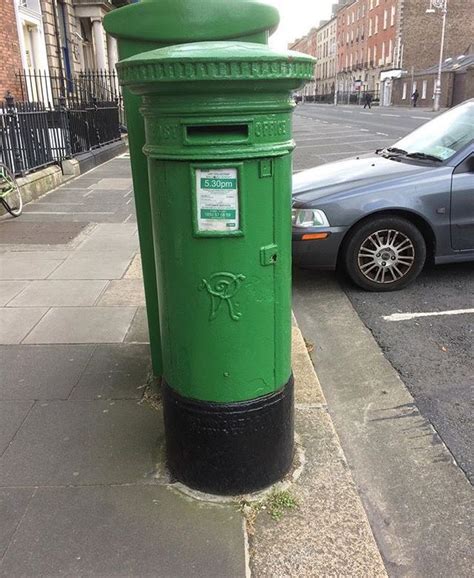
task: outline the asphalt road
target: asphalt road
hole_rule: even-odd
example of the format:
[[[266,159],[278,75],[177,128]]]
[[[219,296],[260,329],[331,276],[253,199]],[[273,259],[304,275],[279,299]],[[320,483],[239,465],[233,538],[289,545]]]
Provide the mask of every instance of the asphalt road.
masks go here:
[[[472,388],[474,384],[474,316],[470,314],[416,317],[405,320],[384,319],[393,314],[437,313],[474,307],[474,268],[472,263],[427,268],[412,286],[402,291],[388,294],[364,292],[350,284],[344,277],[329,273],[314,276],[314,299],[317,299],[319,280],[330,276],[337,278],[340,287],[347,295],[360,318],[374,336],[385,356],[396,370],[414,398],[420,413],[430,422],[450,451],[459,466],[472,481],[474,477],[474,461],[470,439],[472,435]],[[369,111],[357,106],[339,106],[304,104],[297,107],[294,126],[297,145],[293,170],[299,171],[313,166],[364,153],[389,145],[432,118],[434,113],[421,109],[405,108],[373,108]],[[306,298],[300,311],[295,307],[296,316],[307,315],[311,305]],[[294,285],[295,303],[303,302],[298,299],[300,288],[297,274]]]

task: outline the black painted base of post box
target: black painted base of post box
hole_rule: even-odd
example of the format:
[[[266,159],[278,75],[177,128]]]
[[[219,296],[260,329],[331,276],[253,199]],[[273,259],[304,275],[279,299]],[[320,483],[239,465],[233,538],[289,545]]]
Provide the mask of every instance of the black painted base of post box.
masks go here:
[[[182,397],[163,381],[162,388],[168,466],[172,475],[179,481],[194,489],[220,495],[237,495],[262,489],[282,479],[291,467],[294,453],[294,383],[292,375],[283,388],[275,393],[248,401],[221,404],[201,401]]]

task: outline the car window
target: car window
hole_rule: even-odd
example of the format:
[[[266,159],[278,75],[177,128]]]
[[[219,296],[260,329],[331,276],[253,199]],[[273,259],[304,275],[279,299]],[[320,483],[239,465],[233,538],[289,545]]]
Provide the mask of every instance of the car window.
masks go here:
[[[437,157],[441,160],[447,160],[469,143],[474,140],[474,99],[437,117],[414,131],[396,143],[395,147],[403,150],[410,154],[421,153]]]

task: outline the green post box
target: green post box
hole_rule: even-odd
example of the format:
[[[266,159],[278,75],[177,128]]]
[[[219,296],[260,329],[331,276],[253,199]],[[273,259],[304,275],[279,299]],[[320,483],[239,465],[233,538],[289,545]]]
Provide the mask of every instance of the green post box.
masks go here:
[[[118,66],[120,82],[142,98],[141,111],[145,119],[146,145],[157,272],[163,363],[163,398],[168,464],[174,477],[195,489],[222,494],[242,493],[265,487],[281,478],[289,470],[293,455],[293,384],[291,366],[291,238],[292,111],[294,104],[290,94],[313,76],[313,58],[294,52],[276,52],[261,44],[240,42],[205,42],[158,49],[123,60]]]
[[[103,21],[108,33],[118,39],[119,59],[124,59],[151,49],[177,44],[206,40],[218,40],[237,39],[266,44],[269,34],[277,27],[279,20],[278,10],[257,0],[143,0],[142,2],[111,11]],[[127,120],[136,211],[143,268],[143,273],[153,370],[154,375],[158,377],[162,375],[161,344],[159,329],[159,313],[155,261],[146,157],[142,153],[142,148],[145,143],[143,120],[139,112],[139,98],[125,88],[123,94]]]

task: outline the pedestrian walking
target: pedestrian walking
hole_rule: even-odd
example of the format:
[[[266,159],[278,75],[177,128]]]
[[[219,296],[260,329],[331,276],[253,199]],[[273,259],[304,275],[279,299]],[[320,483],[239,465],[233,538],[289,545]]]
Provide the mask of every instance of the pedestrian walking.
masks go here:
[[[417,89],[416,88],[412,95],[413,107],[416,107],[417,105],[417,101],[419,97],[419,93]]]
[[[364,109],[368,107],[370,109],[371,109],[372,95],[366,91],[364,99],[365,101],[364,105]]]

